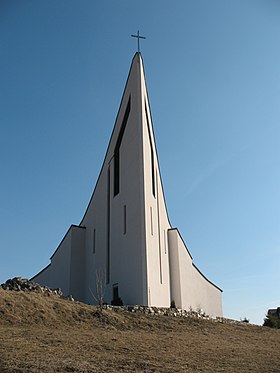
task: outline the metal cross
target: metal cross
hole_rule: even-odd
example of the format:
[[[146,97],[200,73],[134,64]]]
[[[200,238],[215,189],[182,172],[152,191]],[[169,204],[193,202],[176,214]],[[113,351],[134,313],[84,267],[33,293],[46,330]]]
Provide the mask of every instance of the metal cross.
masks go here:
[[[139,31],[138,29],[137,35],[131,35],[131,37],[134,37],[138,39],[138,49],[138,53],[140,53],[140,40],[139,39],[146,39],[146,37],[142,36],[140,36]]]

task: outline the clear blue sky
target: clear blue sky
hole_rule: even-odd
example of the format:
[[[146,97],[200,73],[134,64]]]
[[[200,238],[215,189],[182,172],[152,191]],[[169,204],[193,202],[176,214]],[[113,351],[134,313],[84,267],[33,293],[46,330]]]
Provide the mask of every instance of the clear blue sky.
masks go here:
[[[102,164],[119,105],[131,61],[136,49],[136,41],[129,36],[139,30],[148,38],[140,44],[144,62],[167,205],[172,225],[179,228],[198,267],[223,290],[224,316],[238,319],[247,316],[252,322],[261,323],[267,309],[280,305],[279,281],[280,277],[280,174],[280,3],[276,0],[203,0],[149,1],[113,0],[107,1],[39,0],[1,0],[0,5],[0,222],[0,283],[13,276],[31,277],[46,265],[71,223],[79,224],[89,200]]]

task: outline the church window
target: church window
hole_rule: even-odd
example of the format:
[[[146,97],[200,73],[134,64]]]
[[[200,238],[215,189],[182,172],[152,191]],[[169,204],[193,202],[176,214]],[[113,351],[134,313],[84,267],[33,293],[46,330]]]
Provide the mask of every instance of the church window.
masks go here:
[[[113,285],[113,301],[115,301],[119,298],[118,283],[117,283]]]
[[[160,282],[162,285],[162,263],[161,246],[161,233],[160,226],[161,228],[160,219],[160,212],[159,214],[160,208],[159,204],[158,191],[158,173],[156,174],[156,178],[157,196],[157,213],[158,223],[157,221],[158,229],[158,241],[159,247],[158,245],[159,253],[159,258],[160,276]]]
[[[153,150],[152,139],[149,122],[147,108],[146,102],[145,104],[145,109],[146,119],[148,130],[149,140],[150,146],[151,164],[152,182],[152,193],[155,198],[155,180],[154,163],[154,154]]]
[[[150,207],[150,214],[151,228],[151,235],[153,235],[153,218],[152,207]]]
[[[131,98],[129,97],[128,103],[125,112],[121,126],[114,151],[114,196],[115,196],[119,193],[120,189],[120,148],[125,130],[129,115],[130,111],[131,103]]]
[[[96,239],[96,230],[94,227],[93,232],[93,239],[92,246],[93,254],[95,254]]]
[[[123,303],[119,295],[119,288],[118,283],[114,283],[116,284],[113,284],[113,298],[111,302],[111,305],[120,306],[124,305],[123,304]]]
[[[123,220],[124,225],[123,230],[123,234],[126,234],[126,230],[127,226],[126,228],[127,221],[126,206],[127,205],[124,205],[123,216],[124,222]]]

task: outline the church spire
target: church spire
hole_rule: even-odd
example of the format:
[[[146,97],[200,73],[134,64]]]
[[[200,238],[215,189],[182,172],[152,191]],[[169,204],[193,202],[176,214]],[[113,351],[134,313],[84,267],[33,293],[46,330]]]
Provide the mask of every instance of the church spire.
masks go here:
[[[51,264],[32,279],[53,288],[60,287],[65,295],[72,294],[75,299],[88,303],[93,303],[92,294],[98,294],[97,282],[94,275],[102,271],[106,280],[104,286],[106,302],[114,304],[121,301],[125,304],[136,304],[161,307],[169,307],[172,300],[180,309],[201,308],[209,315],[222,316],[221,290],[207,279],[196,267],[178,230],[172,227],[168,217],[161,177],[146,83],[143,59],[140,52],[140,39],[145,39],[139,32],[131,37],[137,38],[138,49],[133,58],[112,133],[99,176],[88,206],[79,226],[71,226],[51,258]]]

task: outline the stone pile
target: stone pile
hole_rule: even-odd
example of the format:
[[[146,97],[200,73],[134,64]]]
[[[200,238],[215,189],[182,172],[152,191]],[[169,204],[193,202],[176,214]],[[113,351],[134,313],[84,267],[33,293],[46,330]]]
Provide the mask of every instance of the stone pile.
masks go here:
[[[4,290],[18,291],[31,292],[43,293],[47,295],[55,295],[60,297],[64,296],[60,288],[55,289],[50,289],[49,287],[45,286],[41,286],[33,281],[24,278],[18,277],[16,277],[12,279],[9,279],[4,283],[0,285]]]
[[[154,307],[135,305],[136,306],[120,306],[104,305],[103,308],[111,311],[118,312],[126,311],[138,314],[146,314],[154,316],[162,316],[177,317],[198,319],[211,320],[215,322],[222,323],[244,325],[248,325],[243,322],[223,317],[211,317],[205,313],[201,308],[195,311],[191,308],[188,310],[184,310],[176,308],[172,308]]]
[[[207,315],[201,308],[195,311],[190,308],[189,310],[184,310],[176,308],[171,308],[155,307],[135,305],[122,306],[118,306],[108,305],[104,304],[102,308],[109,310],[119,313],[125,311],[131,312],[137,314],[145,314],[155,316],[183,317],[187,317],[199,319],[210,319],[217,322],[224,323],[233,323],[244,324],[242,322],[221,317],[212,318]],[[20,277],[16,277],[12,279],[8,279],[5,283],[0,285],[4,290],[31,292],[43,293],[49,296],[52,295],[65,298],[74,301],[74,299],[70,294],[68,297],[64,297],[60,288],[52,289],[46,286],[42,286],[38,284],[33,281]]]
[[[154,307],[136,305],[134,306],[120,306],[104,305],[104,308],[110,310],[117,312],[119,312],[126,311],[138,314],[147,314],[157,316],[161,316],[184,317],[190,317],[200,319],[210,319],[210,317],[204,313],[202,309],[195,311],[191,310],[193,309],[187,310],[189,311],[176,308],[172,308]]]

